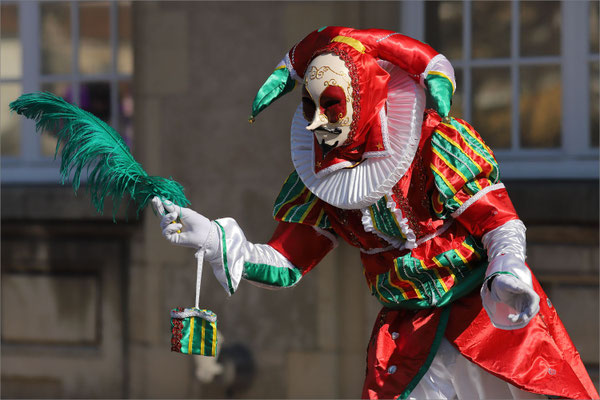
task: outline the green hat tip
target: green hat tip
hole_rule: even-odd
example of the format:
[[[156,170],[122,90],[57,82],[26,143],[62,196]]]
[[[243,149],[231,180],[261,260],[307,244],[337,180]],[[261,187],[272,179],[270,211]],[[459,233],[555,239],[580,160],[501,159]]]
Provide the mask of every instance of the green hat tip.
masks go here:
[[[436,110],[441,117],[447,117],[451,107],[451,102],[453,91],[453,86],[451,81],[444,76],[436,75],[428,75],[425,80],[429,95],[432,99]]]
[[[254,122],[256,116],[263,110],[276,100],[291,91],[295,86],[295,82],[286,66],[275,70],[266,80],[257,93],[253,102],[251,116],[250,114],[249,122]]]

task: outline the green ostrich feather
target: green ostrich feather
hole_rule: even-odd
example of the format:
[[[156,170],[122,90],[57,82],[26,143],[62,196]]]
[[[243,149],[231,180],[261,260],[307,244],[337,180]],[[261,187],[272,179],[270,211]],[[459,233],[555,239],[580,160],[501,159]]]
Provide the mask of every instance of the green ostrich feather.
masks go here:
[[[110,197],[115,204],[113,215],[113,220],[124,197],[128,196],[137,203],[137,215],[155,195],[181,206],[186,206],[190,203],[185,196],[183,188],[177,181],[156,176],[149,176],[138,162],[134,159],[122,137],[106,123],[93,115],[69,103],[54,94],[37,92],[22,95],[10,104],[11,110],[35,121],[38,133],[44,130],[57,133],[56,159],[62,144],[60,173],[62,185],[73,175],[72,185],[76,193],[79,188],[81,176],[84,169],[88,175],[87,183],[93,205],[99,213],[103,212],[105,198]]]

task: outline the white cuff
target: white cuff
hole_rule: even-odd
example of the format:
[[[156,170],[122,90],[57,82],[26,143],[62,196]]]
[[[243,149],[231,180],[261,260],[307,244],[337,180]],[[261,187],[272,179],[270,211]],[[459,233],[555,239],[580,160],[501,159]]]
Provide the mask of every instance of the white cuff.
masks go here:
[[[215,276],[226,292],[230,295],[234,293],[238,286],[242,275],[244,259],[242,254],[246,239],[243,232],[234,219],[230,218],[224,218],[213,221],[216,231],[217,244],[206,251],[205,258],[211,265]]]
[[[499,227],[487,233],[482,236],[482,242],[487,251],[488,258],[491,262],[497,257],[504,254],[510,254],[518,258],[524,264],[526,256],[526,245],[525,226],[521,220],[516,219],[507,222]]]

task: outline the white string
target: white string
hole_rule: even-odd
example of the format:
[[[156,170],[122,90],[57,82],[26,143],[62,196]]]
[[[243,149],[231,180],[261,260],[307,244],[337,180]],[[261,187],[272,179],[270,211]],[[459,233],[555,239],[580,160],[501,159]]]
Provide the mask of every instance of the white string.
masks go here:
[[[199,304],[200,290],[202,274],[203,261],[205,252],[204,248],[201,248],[195,253],[195,257],[197,258],[197,272],[196,289],[195,308],[199,308]]]
[[[200,246],[198,251],[194,254],[197,260],[197,272],[196,291],[196,295],[195,308],[199,309],[199,304],[200,290],[202,274],[203,262],[207,247],[211,241],[212,236],[214,231],[218,229],[214,221],[211,221],[211,227],[206,238],[205,242]]]

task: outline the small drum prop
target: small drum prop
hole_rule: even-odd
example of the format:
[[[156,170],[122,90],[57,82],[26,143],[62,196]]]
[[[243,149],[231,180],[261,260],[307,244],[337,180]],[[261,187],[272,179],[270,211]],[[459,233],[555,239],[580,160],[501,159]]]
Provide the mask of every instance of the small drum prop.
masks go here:
[[[215,357],[217,348],[217,317],[215,313],[209,310],[199,308],[199,300],[201,279],[204,250],[199,250],[196,254],[198,269],[197,267],[196,300],[195,307],[189,308],[178,308],[171,310],[171,351],[187,354],[195,354]]]

